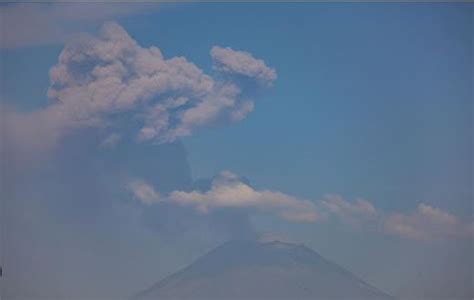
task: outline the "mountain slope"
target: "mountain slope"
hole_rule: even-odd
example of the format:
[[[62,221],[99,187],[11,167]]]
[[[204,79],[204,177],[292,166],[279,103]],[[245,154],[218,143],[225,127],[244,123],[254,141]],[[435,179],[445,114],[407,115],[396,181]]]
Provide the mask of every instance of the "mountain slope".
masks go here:
[[[304,246],[278,242],[262,243],[246,241],[234,241],[228,242],[205,255],[189,266],[159,282],[150,288],[137,295],[135,299],[306,299],[394,299],[359,279],[341,267],[328,261],[312,250]]]

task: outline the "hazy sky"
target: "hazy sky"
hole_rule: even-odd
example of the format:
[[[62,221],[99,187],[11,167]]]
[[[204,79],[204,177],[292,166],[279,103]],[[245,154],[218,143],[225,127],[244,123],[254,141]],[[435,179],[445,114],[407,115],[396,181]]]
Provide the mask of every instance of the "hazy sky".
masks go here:
[[[1,260],[4,271],[0,295],[26,297],[127,297],[166,276],[227,239],[277,239],[306,244],[384,291],[400,297],[473,298],[473,285],[472,103],[473,65],[473,4],[255,3],[162,4],[27,4],[0,5],[1,37],[1,184],[2,216]]]

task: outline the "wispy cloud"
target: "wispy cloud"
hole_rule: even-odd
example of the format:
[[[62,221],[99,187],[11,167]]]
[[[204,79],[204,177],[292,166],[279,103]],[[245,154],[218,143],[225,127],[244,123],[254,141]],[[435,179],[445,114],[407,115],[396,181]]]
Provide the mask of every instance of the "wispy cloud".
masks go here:
[[[101,142],[100,147],[105,148],[111,148],[115,146],[120,142],[122,138],[120,134],[116,133],[112,133],[108,136]]]
[[[472,223],[467,224],[465,229],[467,237],[468,236],[474,238],[474,222],[470,222]]]
[[[245,183],[235,174],[228,171],[223,171],[212,180],[210,189],[206,191],[195,190],[185,191],[176,190],[171,192],[167,195],[160,198],[154,188],[142,181],[138,180],[134,180],[127,184],[128,189],[132,190],[136,198],[148,205],[162,199],[168,203],[172,203],[179,206],[190,207],[203,214],[209,213],[215,210],[224,209],[248,209],[264,213],[272,214],[278,217],[289,221],[300,222],[314,222],[319,221],[322,216],[319,213],[315,204],[308,200],[302,199],[277,191],[264,189],[260,190],[256,189]]]
[[[403,213],[391,213],[376,209],[372,203],[366,200],[358,198],[353,202],[349,202],[345,200],[339,195],[328,195],[319,202],[322,209],[326,209],[328,215],[336,218],[342,223],[356,229],[367,229],[384,234],[395,236],[406,239],[422,241],[428,241],[441,240],[458,237],[460,238],[469,236],[469,225],[464,224],[457,216],[425,203],[420,203],[414,211]]]
[[[390,215],[384,220],[384,230],[389,234],[396,235],[405,238],[420,240],[425,240],[440,239],[462,234],[458,227],[459,221],[457,217],[449,213],[423,203],[418,205],[416,210],[407,214],[402,214],[398,213]]]
[[[343,197],[339,195],[326,195],[320,202],[322,208],[326,210],[331,215],[338,218],[342,222],[350,225],[356,227],[362,226],[362,223],[375,220],[379,213],[376,209],[372,203],[364,199],[358,198],[355,201],[355,203],[351,203],[343,199]]]
[[[286,220],[301,222],[316,222],[320,217],[316,207],[312,202],[294,197],[277,191],[267,190],[256,190],[240,180],[236,175],[227,171],[223,171],[212,182],[212,186],[210,190],[205,192],[195,191],[188,192],[182,191],[175,191],[169,194],[170,200],[180,205],[192,206],[204,213],[210,210],[220,208],[253,208],[259,211],[274,214]]]
[[[150,205],[161,201],[161,197],[159,193],[155,190],[153,186],[142,180],[138,179],[134,179],[127,183],[127,188],[131,193],[132,195],[142,203],[146,205]]]
[[[173,191],[159,199],[180,206],[193,208],[201,213],[206,214],[222,208],[240,210],[244,209],[258,212],[271,214],[290,222],[303,222],[308,223],[325,222],[331,219],[356,230],[368,230],[382,234],[397,236],[401,238],[422,241],[430,241],[454,238],[473,237],[473,223],[466,224],[455,215],[424,203],[419,204],[415,211],[406,213],[389,213],[378,209],[369,201],[358,197],[353,201],[348,201],[338,194],[327,195],[318,201],[303,199],[274,190],[262,189],[255,189],[241,180],[239,176],[229,171],[223,171],[212,180],[209,190]],[[142,188],[148,190],[147,194],[157,194],[151,186],[143,184]],[[137,197],[148,206],[156,200],[150,201]]]

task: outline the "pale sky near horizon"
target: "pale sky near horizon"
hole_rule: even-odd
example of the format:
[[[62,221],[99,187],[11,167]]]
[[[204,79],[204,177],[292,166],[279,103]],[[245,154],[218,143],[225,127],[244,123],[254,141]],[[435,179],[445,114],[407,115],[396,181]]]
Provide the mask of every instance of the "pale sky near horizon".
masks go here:
[[[1,38],[0,49],[1,184],[2,218],[1,260],[4,271],[1,284],[1,297],[126,297],[179,269],[223,241],[235,238],[278,239],[307,245],[381,289],[400,298],[421,297],[448,299],[473,299],[473,193],[472,189],[473,5],[465,3],[292,3],[58,4],[19,3],[0,5]]]

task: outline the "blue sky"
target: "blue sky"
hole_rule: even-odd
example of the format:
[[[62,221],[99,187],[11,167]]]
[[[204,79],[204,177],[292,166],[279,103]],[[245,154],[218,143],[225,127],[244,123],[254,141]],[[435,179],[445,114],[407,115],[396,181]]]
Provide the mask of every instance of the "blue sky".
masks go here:
[[[119,144],[105,150],[99,147],[104,130],[95,128],[69,132],[43,157],[35,159],[33,171],[11,162],[3,166],[15,183],[21,174],[36,207],[31,218],[60,236],[94,231],[84,242],[100,261],[101,253],[126,243],[117,259],[140,256],[130,268],[141,273],[123,287],[123,293],[141,288],[139,280],[153,282],[229,237],[226,233],[214,233],[205,226],[216,224],[240,231],[247,218],[256,232],[304,243],[391,293],[402,297],[422,294],[449,297],[457,294],[472,296],[472,237],[466,237],[462,231],[472,223],[472,101],[473,9],[471,4],[343,3],[260,3],[188,3],[144,7],[133,5],[125,12],[113,5],[100,5],[92,19],[70,17],[68,5],[2,5],[2,13],[52,15],[43,33],[39,27],[33,42],[28,31],[15,35],[15,24],[10,24],[1,53],[2,63],[1,104],[22,116],[48,108],[49,69],[57,63],[65,43],[72,43],[79,31],[96,35],[105,21],[115,21],[143,48],[158,47],[165,58],[183,56],[205,73],[218,77],[209,53],[214,46],[228,47],[264,61],[263,72],[274,69],[278,77],[267,79],[272,86],[242,96],[254,98],[254,110],[237,122],[212,122],[171,144],[141,143],[124,136]],[[191,181],[201,179],[226,186],[248,182],[255,193],[277,192],[294,197],[286,210],[299,210],[305,200],[315,204],[315,211],[329,219],[323,222],[294,222],[284,218],[278,209],[268,214],[249,207],[221,216],[219,209],[230,205],[201,191],[200,198],[211,211],[207,214],[196,213],[175,191],[184,193],[197,188]],[[13,213],[8,228],[22,232],[13,215],[30,205],[30,200],[13,201],[20,193],[14,187],[1,192],[11,199],[5,214]],[[404,222],[427,232],[421,233],[434,239],[420,239],[390,227]],[[379,220],[366,222],[357,201],[358,197],[372,205]],[[141,203],[124,191],[123,181],[135,179],[128,187],[147,188]],[[32,263],[17,274],[7,293],[16,294],[15,288],[29,280],[22,272],[39,267]],[[429,214],[456,228],[440,229],[424,222]],[[118,117],[128,133],[137,126],[135,117]],[[155,194],[169,193],[170,200],[184,205],[161,204],[147,205],[159,201]],[[48,294],[51,283],[47,281],[30,289]],[[324,203],[343,206],[337,211],[319,211]],[[110,277],[109,285],[113,286],[121,279],[107,273],[102,267],[99,273]],[[145,264],[148,259],[164,260],[161,269]],[[64,294],[80,288],[64,279]],[[107,296],[108,286],[90,288]],[[2,261],[13,261],[9,251],[3,251]],[[5,130],[4,137],[7,142],[17,132]],[[199,225],[195,231],[185,229],[188,223]],[[110,236],[101,246],[94,241]],[[164,218],[175,220],[169,223],[156,222]],[[45,32],[56,25],[61,31]],[[229,170],[239,178],[219,172]],[[234,81],[246,89],[246,82]],[[45,191],[41,201],[37,191]],[[17,241],[16,247],[21,249],[23,241]],[[47,234],[47,242],[56,234]],[[446,229],[446,236],[436,236]],[[446,279],[460,277],[453,283]],[[117,263],[110,257],[110,265]]]

